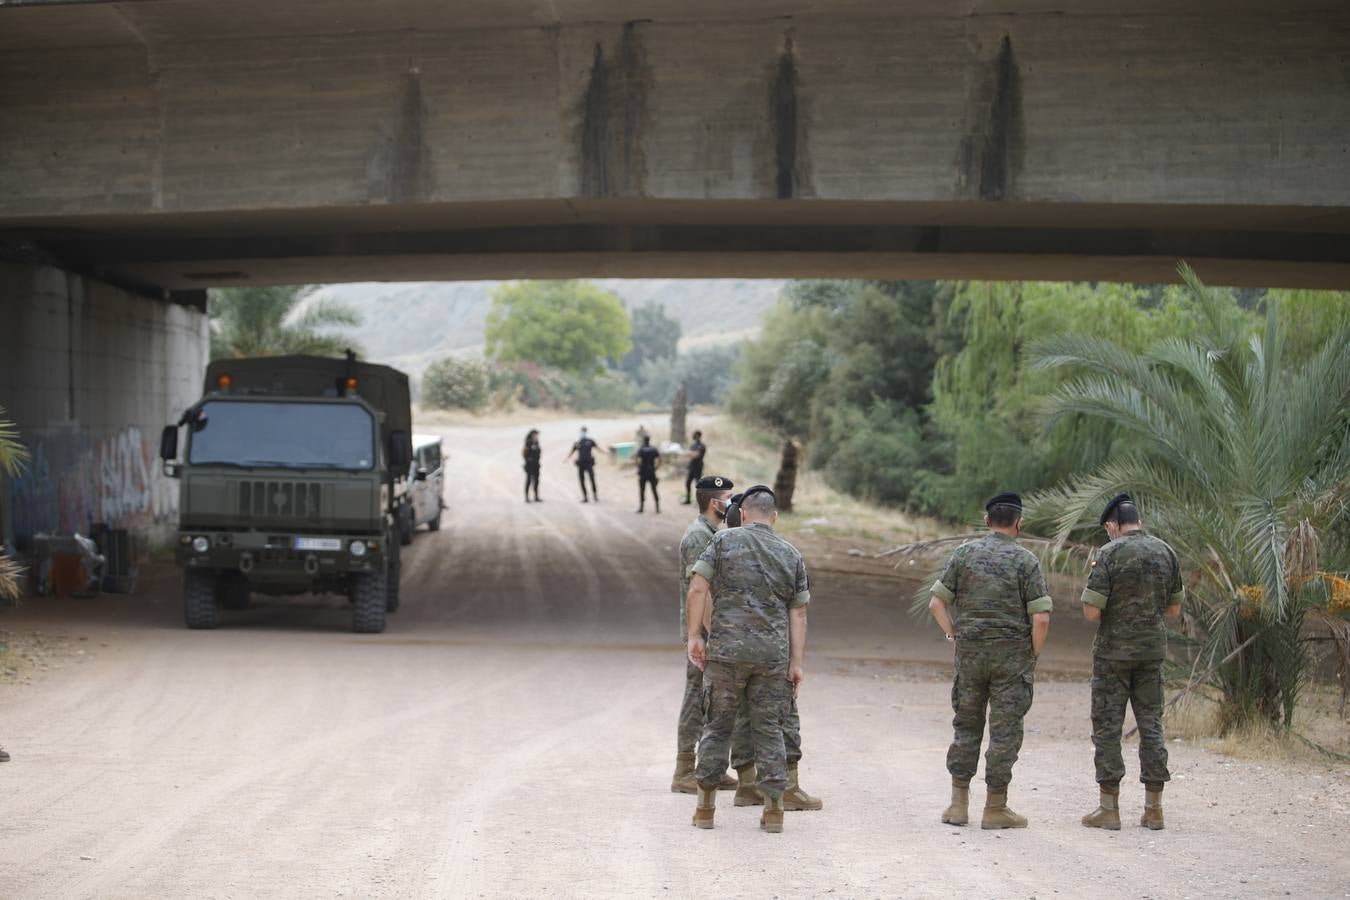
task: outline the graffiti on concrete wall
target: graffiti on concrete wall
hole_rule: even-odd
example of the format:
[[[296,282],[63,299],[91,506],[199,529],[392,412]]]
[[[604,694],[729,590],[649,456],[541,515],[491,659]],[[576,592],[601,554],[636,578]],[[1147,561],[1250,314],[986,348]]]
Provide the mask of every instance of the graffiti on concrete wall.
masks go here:
[[[89,532],[92,523],[105,523],[111,527],[140,530],[172,519],[176,511],[177,495],[174,483],[164,476],[158,464],[158,443],[147,440],[138,427],[133,426],[98,438],[82,432],[49,433],[32,442],[32,460],[23,473],[8,484],[15,536],[21,544],[35,533]]]

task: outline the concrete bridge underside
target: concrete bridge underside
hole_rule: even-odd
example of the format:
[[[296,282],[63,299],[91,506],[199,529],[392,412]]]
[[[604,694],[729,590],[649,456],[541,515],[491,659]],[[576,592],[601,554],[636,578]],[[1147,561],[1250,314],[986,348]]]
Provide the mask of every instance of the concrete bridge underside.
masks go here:
[[[1340,0],[1135,0],[835,0],[414,0],[380,4],[359,0],[131,0],[0,0],[0,258],[62,267],[151,293],[253,283],[583,275],[724,276],[822,275],[1167,280],[1182,257],[1216,283],[1350,287],[1350,13]]]

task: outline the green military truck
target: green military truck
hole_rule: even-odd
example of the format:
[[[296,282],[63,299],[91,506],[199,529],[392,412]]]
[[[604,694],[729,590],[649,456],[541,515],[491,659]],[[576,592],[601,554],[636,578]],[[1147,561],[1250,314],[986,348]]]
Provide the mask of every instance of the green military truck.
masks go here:
[[[246,608],[252,595],[345,594],[353,606],[353,631],[378,634],[399,604],[400,528],[408,517],[408,481],[412,456],[409,380],[405,374],[389,367],[359,362],[349,353],[346,359],[297,356],[216,361],[208,367],[203,398],[163,432],[160,451],[167,475],[181,480],[176,560],[184,571],[184,613],[187,627],[205,630],[219,625],[221,609]],[[186,440],[179,459],[180,431]]]

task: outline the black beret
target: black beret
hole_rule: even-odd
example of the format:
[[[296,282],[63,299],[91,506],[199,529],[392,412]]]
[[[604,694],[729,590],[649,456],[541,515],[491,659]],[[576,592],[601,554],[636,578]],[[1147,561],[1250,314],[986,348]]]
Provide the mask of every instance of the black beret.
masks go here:
[[[1133,503],[1132,497],[1127,493],[1120,493],[1111,499],[1103,510],[1099,520],[1099,525],[1104,526],[1107,521],[1121,503]]]
[[[776,500],[776,496],[773,491],[768,485],[758,484],[747,489],[744,493],[740,495],[740,500],[737,502],[742,502],[751,495],[759,493],[767,493]]]
[[[996,495],[987,502],[985,507],[986,511],[991,511],[994,506],[1001,505],[1013,506],[1019,510],[1022,510],[1022,499],[1017,493],[1011,492],[1005,492]]]
[[[696,482],[696,490],[701,491],[714,491],[729,490],[734,486],[732,481],[728,478],[721,476],[703,476]]]

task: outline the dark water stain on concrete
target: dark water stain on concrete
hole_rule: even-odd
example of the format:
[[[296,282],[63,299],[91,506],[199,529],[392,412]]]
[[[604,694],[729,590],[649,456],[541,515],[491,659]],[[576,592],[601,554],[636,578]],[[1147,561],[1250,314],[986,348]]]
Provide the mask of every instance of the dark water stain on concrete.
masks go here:
[[[602,44],[596,43],[586,91],[580,105],[580,128],[581,188],[584,196],[641,195],[644,190],[646,163],[642,140],[647,118],[647,97],[652,78],[636,22],[628,22],[622,30],[616,61],[607,59]]]
[[[985,67],[969,100],[968,119],[970,124],[960,146],[958,159],[959,187],[963,195],[973,193],[981,200],[1002,200],[1011,195],[1021,169],[1025,141],[1020,72],[1010,35],[1003,35],[996,58]]]
[[[608,194],[608,163],[607,159],[609,122],[608,68],[605,61],[603,47],[598,42],[594,48],[593,63],[581,107],[581,189],[584,196],[600,197]]]
[[[389,183],[389,200],[393,203],[420,202],[428,199],[431,192],[430,177],[430,163],[425,126],[426,112],[419,69],[413,66],[407,74],[404,83],[399,113],[393,137]]]
[[[768,113],[772,138],[774,173],[774,195],[780,199],[789,199],[797,195],[799,184],[799,146],[801,121],[798,96],[799,81],[793,36],[788,35],[775,66],[770,84]]]

